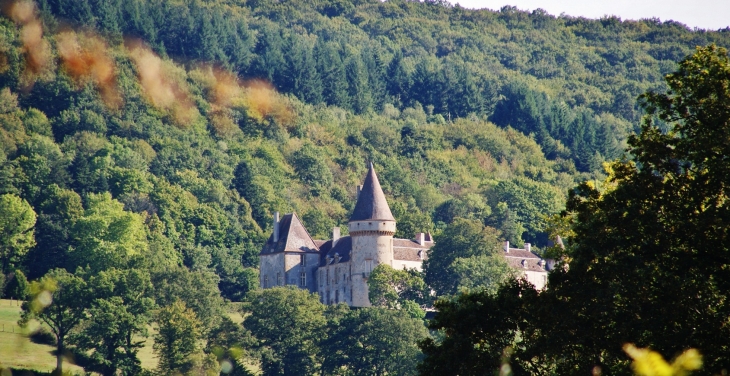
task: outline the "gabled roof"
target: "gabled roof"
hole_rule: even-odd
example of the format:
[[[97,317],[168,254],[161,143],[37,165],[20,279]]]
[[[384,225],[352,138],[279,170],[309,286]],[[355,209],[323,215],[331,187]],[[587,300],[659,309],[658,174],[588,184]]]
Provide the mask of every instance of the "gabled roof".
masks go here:
[[[368,172],[365,178],[354,209],[349,221],[380,220],[395,221],[384,195],[372,163],[370,163]]]
[[[312,239],[295,213],[290,213],[283,216],[279,223],[279,239],[275,243],[273,239],[273,232],[265,244],[262,249],[261,254],[265,254],[283,252],[319,252],[319,247]]]

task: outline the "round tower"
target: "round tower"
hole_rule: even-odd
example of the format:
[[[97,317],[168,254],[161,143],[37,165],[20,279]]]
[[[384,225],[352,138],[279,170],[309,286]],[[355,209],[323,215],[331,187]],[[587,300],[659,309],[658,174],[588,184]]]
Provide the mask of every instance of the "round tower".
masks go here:
[[[393,236],[396,231],[396,223],[387,202],[371,162],[363,184],[359,191],[356,205],[348,224],[349,233],[352,240],[351,259],[352,270],[351,279],[352,306],[359,307],[367,307],[371,306],[368,295],[368,288],[367,281],[372,270],[379,264],[386,264],[392,267],[393,255]]]

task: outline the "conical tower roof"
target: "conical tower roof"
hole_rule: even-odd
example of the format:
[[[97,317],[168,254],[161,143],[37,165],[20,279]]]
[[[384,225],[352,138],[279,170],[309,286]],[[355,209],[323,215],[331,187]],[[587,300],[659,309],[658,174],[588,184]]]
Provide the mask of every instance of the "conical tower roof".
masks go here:
[[[368,172],[366,176],[355,207],[349,221],[380,220],[395,221],[387,202],[372,163],[370,163]]]

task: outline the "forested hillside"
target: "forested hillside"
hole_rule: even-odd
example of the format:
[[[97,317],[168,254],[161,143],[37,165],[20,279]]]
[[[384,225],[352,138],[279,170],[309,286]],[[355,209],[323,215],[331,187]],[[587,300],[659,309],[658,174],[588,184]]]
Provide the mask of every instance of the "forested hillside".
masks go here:
[[[545,218],[564,209],[568,189],[583,181],[603,178],[601,163],[621,156],[642,115],[635,99],[646,90],[665,90],[663,75],[676,70],[676,62],[702,44],[730,45],[730,30],[712,31],[690,30],[678,23],[653,20],[623,21],[614,17],[592,20],[505,8],[498,11],[462,9],[444,2],[374,1],[112,0],[42,0],[4,8],[0,29],[0,203],[28,226],[1,238],[2,273],[10,279],[22,273],[34,280],[59,267],[73,273],[81,266],[88,284],[123,278],[112,270],[144,270],[139,289],[172,316],[188,312],[172,303],[182,299],[201,321],[201,336],[220,326],[221,298],[239,302],[258,285],[258,252],[270,229],[273,212],[297,212],[314,238],[327,238],[333,226],[345,226],[368,161],[374,162],[398,225],[398,237],[409,238],[421,230],[438,234],[459,217],[498,229],[493,234],[519,245],[526,241],[546,246]],[[21,288],[6,291],[22,299]],[[70,278],[56,269],[53,278]]]

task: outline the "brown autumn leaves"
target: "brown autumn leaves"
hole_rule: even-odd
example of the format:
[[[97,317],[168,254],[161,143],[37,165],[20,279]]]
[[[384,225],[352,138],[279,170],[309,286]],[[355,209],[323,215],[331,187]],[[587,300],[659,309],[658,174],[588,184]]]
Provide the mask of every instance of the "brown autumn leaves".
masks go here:
[[[98,92],[106,106],[111,110],[119,110],[125,101],[118,83],[118,61],[128,56],[136,69],[138,81],[151,104],[160,111],[164,111],[178,127],[187,128],[201,117],[190,91],[186,76],[201,86],[211,106],[207,114],[210,124],[219,136],[229,136],[238,129],[233,110],[240,109],[245,110],[247,116],[259,122],[270,116],[285,125],[293,122],[294,114],[286,100],[274,90],[270,84],[261,80],[242,81],[235,74],[204,63],[195,65],[188,71],[170,61],[163,60],[140,40],[125,39],[124,46],[110,47],[102,37],[90,31],[76,31],[68,27],[45,39],[43,25],[39,18],[35,3],[29,0],[5,1],[2,8],[4,14],[16,23],[20,29],[24,67],[21,77],[21,85],[29,91],[37,80],[51,80],[55,70],[59,68],[69,75],[79,88],[91,84]],[[8,69],[7,56],[0,50],[0,71]],[[54,60],[51,40],[55,42],[58,58]]]

